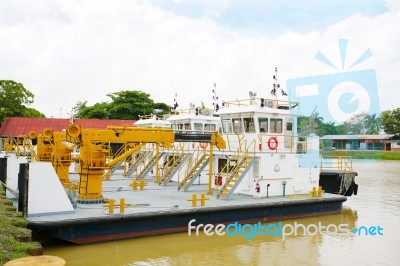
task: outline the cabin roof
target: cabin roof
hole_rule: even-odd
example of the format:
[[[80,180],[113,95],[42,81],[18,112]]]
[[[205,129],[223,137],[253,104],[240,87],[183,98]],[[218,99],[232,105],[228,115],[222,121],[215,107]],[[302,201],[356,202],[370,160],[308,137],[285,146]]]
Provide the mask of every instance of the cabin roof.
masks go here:
[[[205,121],[203,122],[210,121],[218,122],[221,120],[217,117],[209,116],[192,114],[192,113],[190,114],[183,114],[173,115],[168,118],[167,121],[173,121],[175,122],[181,120],[186,120],[201,121]]]
[[[246,106],[232,106],[221,108],[216,114],[220,116],[225,116],[231,114],[233,114],[254,113],[258,115],[279,114],[286,115],[295,116],[295,112],[293,112],[289,111],[291,110],[266,107],[262,107],[258,105],[250,105]]]

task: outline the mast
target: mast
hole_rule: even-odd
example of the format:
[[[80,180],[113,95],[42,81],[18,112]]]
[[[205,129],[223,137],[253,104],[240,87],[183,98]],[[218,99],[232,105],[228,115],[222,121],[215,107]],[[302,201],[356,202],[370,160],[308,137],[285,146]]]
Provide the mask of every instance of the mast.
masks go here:
[[[273,81],[274,79],[273,86],[273,87],[271,91],[271,95],[275,97],[276,100],[277,98],[277,89],[281,86],[278,83],[278,78],[277,73],[278,71],[276,66],[275,69],[275,75],[273,75]]]
[[[276,66],[275,69],[275,75],[273,77],[274,81],[273,85],[273,89],[271,91],[271,95],[275,96],[275,99],[282,98],[283,96],[287,96],[287,93],[281,88],[279,83],[278,80],[278,71]],[[278,96],[280,92],[281,96],[279,98]]]
[[[216,91],[216,83],[214,83],[214,89],[212,90],[213,96],[212,95],[213,102],[213,106],[214,112],[217,112],[219,110],[219,106],[217,101],[218,99],[218,97]]]

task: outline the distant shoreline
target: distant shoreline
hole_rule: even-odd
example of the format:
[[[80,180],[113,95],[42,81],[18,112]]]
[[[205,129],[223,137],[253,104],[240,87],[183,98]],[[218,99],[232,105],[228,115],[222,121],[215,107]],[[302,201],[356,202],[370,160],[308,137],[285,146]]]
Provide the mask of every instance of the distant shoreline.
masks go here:
[[[335,157],[340,156],[349,156],[353,159],[362,159],[383,160],[400,160],[400,151],[382,151],[374,150],[376,151],[368,150],[363,151],[357,150],[321,150],[321,154],[323,157],[327,157],[331,156]]]

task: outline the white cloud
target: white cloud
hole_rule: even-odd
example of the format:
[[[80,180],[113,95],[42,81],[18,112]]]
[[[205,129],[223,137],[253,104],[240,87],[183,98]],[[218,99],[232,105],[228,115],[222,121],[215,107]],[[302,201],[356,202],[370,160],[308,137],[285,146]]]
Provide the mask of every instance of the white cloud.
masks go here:
[[[260,95],[265,95],[270,91],[274,66],[279,67],[281,84],[289,78],[329,73],[334,71],[313,58],[319,50],[340,65],[340,59],[337,40],[341,38],[349,38],[348,61],[353,60],[369,47],[375,55],[358,67],[376,68],[381,96],[382,110],[398,107],[399,93],[396,89],[400,78],[395,71],[399,69],[399,9],[393,8],[389,12],[371,17],[356,14],[329,27],[323,33],[310,29],[307,33],[285,32],[276,37],[266,36],[247,37],[231,29],[226,29],[210,19],[193,19],[177,15],[159,8],[145,1],[118,0],[114,1],[19,1],[0,1],[2,6],[0,13],[0,79],[15,79],[35,94],[35,108],[50,116],[58,116],[62,107],[64,115],[79,101],[88,101],[89,105],[102,101],[108,101],[107,93],[129,89],[147,91],[154,100],[171,104],[177,91],[180,107],[188,107],[189,102],[211,104],[211,91],[215,81],[220,99],[227,99],[247,97],[249,90],[255,90]]]

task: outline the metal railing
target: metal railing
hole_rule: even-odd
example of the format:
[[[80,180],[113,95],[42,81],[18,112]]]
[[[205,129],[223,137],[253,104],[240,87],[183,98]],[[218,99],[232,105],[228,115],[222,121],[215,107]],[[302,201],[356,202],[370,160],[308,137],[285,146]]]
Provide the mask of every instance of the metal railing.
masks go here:
[[[320,160],[320,169],[323,170],[334,170],[346,172],[351,172],[353,171],[352,162],[352,158],[349,156],[328,157],[322,157],[321,155]]]

